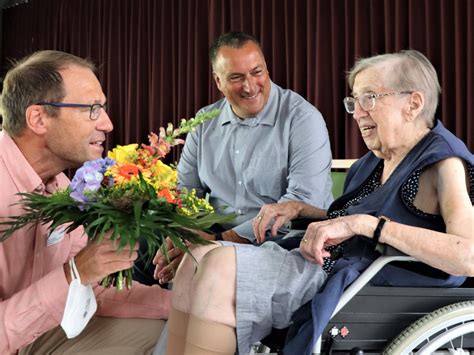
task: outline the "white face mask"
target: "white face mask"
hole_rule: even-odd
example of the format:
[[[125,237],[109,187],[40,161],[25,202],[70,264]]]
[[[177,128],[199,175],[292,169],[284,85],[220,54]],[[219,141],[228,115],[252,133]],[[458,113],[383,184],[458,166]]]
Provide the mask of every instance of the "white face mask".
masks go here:
[[[87,325],[97,308],[96,298],[91,285],[84,286],[81,283],[80,277],[73,259],[72,257],[69,262],[71,273],[72,282],[70,283],[65,307],[63,317],[61,322],[61,326],[65,332],[68,339],[73,338],[80,334]]]

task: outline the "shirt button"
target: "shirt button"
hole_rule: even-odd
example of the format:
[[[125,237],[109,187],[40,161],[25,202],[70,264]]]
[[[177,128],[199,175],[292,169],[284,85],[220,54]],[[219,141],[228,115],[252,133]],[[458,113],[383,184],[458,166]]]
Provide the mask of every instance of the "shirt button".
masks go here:
[[[235,153],[238,154],[241,152],[238,150],[236,150]]]
[[[242,181],[238,181],[238,185],[242,185]]]

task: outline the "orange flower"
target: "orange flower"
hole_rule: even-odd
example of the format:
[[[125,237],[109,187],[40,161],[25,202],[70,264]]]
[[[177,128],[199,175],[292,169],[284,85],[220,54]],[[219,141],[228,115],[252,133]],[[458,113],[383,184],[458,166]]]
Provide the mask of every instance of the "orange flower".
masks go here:
[[[157,196],[163,198],[169,203],[176,203],[176,199],[175,198],[169,189],[163,189],[157,192]]]
[[[120,185],[124,184],[124,183],[132,180],[133,179],[138,178],[140,170],[137,165],[129,164],[122,164],[118,163],[110,168],[110,174],[113,177],[115,184]]]

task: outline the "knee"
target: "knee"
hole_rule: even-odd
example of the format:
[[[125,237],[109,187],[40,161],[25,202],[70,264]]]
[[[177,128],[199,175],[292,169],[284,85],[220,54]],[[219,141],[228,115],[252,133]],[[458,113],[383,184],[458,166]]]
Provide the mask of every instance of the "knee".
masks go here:
[[[206,254],[212,250],[220,246],[216,244],[212,244],[210,245],[203,245],[191,246],[190,249],[191,254],[186,253],[178,268],[176,278],[178,279],[180,278],[191,279],[197,270],[197,266],[201,261]]]
[[[207,292],[211,292],[216,291],[221,292],[222,288],[229,289],[235,287],[236,271],[236,259],[234,247],[223,247],[215,249],[205,254],[198,266],[198,268],[193,280],[193,289],[198,292],[201,289],[207,290]]]
[[[236,282],[236,262],[235,251],[233,247],[222,247],[214,250],[205,255],[203,259],[199,265],[198,270],[193,280],[192,299],[190,310],[192,314],[199,318],[222,323],[230,326],[235,327],[235,304]]]
[[[191,281],[195,275],[199,264],[205,255],[212,250],[219,247],[221,245],[215,244],[205,245],[192,246],[190,249],[191,254],[186,254],[180,264],[177,270],[176,275],[173,282],[173,288],[174,294],[180,294],[183,292],[188,293],[191,286]]]

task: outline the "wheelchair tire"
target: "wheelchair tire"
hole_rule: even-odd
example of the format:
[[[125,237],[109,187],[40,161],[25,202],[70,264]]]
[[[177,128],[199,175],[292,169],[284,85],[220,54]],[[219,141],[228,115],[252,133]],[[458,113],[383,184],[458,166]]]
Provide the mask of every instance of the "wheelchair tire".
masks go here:
[[[426,315],[409,326],[392,341],[385,349],[383,354],[397,354],[406,355],[411,354],[414,349],[425,348],[437,340],[442,341],[439,345],[438,349],[451,340],[457,339],[464,334],[468,334],[474,331],[474,301],[465,301],[445,306]],[[455,332],[454,328],[458,329]]]

